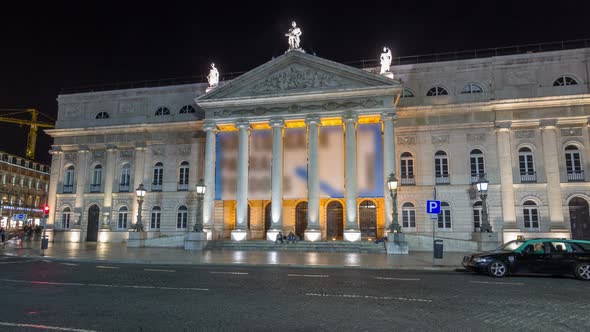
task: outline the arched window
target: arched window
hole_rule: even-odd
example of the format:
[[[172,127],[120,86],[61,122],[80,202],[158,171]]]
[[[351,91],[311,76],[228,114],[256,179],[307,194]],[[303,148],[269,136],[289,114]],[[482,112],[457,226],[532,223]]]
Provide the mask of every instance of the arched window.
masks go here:
[[[102,167],[100,164],[96,164],[98,165],[95,165],[92,171],[91,187],[90,190],[92,192],[100,192],[101,188],[102,174]]]
[[[447,90],[443,87],[439,86],[435,86],[428,90],[426,96],[438,96],[447,95],[449,94]]]
[[[415,185],[414,168],[414,158],[412,154],[408,152],[404,152],[401,156],[401,185]]]
[[[402,205],[402,227],[405,228],[416,228],[416,212],[415,207],[412,203],[408,202],[407,202]]]
[[[581,153],[577,146],[573,145],[568,145],[565,149],[565,156],[567,175],[569,182],[577,182],[585,180],[584,175],[582,164]]]
[[[131,168],[129,163],[124,163],[121,167],[120,171],[120,175],[119,192],[129,192],[130,188],[130,176]]]
[[[105,119],[109,118],[109,114],[106,112],[102,111],[98,113],[97,113],[95,117],[95,119]]]
[[[536,175],[534,161],[534,157],[533,153],[529,147],[523,147],[519,149],[519,165],[521,180],[521,182],[525,183],[530,182],[536,182]]]
[[[534,201],[528,200],[523,203],[524,229],[533,230],[539,230],[540,225],[539,220],[539,213],[537,205]]]
[[[570,76],[562,75],[564,76],[561,76],[554,81],[553,86],[563,86],[578,85],[578,84],[577,80]]]
[[[63,192],[66,193],[73,193],[74,191],[74,173],[75,169],[74,166],[70,165],[66,170],[64,173],[64,185]]]
[[[472,183],[477,183],[480,177],[485,175],[485,171],[484,156],[482,151],[478,149],[475,149],[470,152],[470,161],[471,175],[471,179]]]
[[[159,230],[160,229],[161,213],[161,209],[159,206],[155,206],[152,208],[151,215],[151,225],[150,229],[157,230],[155,229]]]
[[[404,88],[402,92],[402,98],[411,98],[415,97],[415,95],[413,91],[407,88]]]
[[[188,190],[189,178],[189,163],[186,161],[182,161],[179,168],[179,173],[178,190],[180,191],[184,191]]]
[[[449,184],[450,182],[449,176],[448,157],[446,152],[438,150],[435,154],[435,174],[436,184]]]
[[[127,229],[128,212],[128,208],[124,206],[120,208],[118,212],[118,229]]]
[[[194,113],[196,112],[194,107],[191,105],[185,105],[180,109],[179,114],[183,114]]]
[[[470,83],[466,85],[465,85],[461,92],[461,94],[465,94],[482,93],[483,91],[483,89],[479,84],[475,83]]]
[[[168,108],[164,107],[159,107],[155,112],[155,116],[170,115],[170,110]]]
[[[152,192],[153,191],[160,191],[162,190],[163,176],[163,163],[161,162],[157,162],[154,167],[153,172]]]
[[[181,206],[178,208],[177,215],[177,229],[185,229],[187,228],[188,214],[188,210],[186,206]]]
[[[449,203],[445,202],[441,202],[441,211],[439,215],[438,216],[438,229],[451,229],[452,224],[451,221],[451,211]]]
[[[483,202],[479,201],[473,205],[473,216],[474,228],[474,232],[479,232],[483,218],[482,215],[482,203]]]
[[[62,228],[64,229],[68,229],[70,228],[71,210],[69,207],[65,207],[62,211]]]

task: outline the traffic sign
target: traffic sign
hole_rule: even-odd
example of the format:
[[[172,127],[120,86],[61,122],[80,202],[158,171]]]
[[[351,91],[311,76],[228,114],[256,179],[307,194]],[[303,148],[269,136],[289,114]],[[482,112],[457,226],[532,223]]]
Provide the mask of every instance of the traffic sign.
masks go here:
[[[427,200],[426,208],[426,212],[428,213],[435,214],[440,214],[440,212],[441,202],[437,200]]]
[[[27,215],[25,214],[13,214],[12,220],[13,219],[15,221],[23,221],[27,220]]]

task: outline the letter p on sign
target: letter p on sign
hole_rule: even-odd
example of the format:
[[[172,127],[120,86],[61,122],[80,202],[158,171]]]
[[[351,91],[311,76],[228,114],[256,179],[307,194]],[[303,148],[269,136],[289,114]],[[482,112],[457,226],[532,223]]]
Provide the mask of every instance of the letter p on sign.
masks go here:
[[[440,207],[441,205],[440,201],[436,200],[428,200],[426,206],[426,212],[432,214],[440,214]]]

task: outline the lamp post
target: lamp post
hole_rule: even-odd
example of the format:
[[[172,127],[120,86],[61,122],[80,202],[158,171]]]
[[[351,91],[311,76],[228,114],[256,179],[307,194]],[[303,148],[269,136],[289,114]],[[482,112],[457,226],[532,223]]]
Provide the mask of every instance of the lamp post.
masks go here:
[[[485,177],[485,175],[481,175],[478,181],[477,185],[477,189],[479,194],[482,201],[482,221],[480,227],[480,232],[485,232],[490,233],[492,232],[492,228],[489,222],[487,207],[486,198],[487,200],[487,194],[489,182]]]
[[[143,184],[140,184],[136,190],[137,200],[139,206],[138,207],[138,218],[133,230],[136,232],[142,232],[144,231],[142,221],[142,206],[146,192],[145,188],[144,188]]]
[[[203,231],[203,223],[202,225],[203,217],[202,208],[203,204],[202,204],[204,196],[206,190],[206,186],[203,179],[200,179],[197,185],[196,184],[197,196],[197,204],[198,202],[197,211],[197,216],[193,231],[195,232],[202,233]]]
[[[395,233],[393,234],[401,233],[401,228],[398,222],[397,205],[397,194],[398,182],[394,174],[390,173],[387,183],[390,193],[392,200],[392,221],[390,225],[390,232]]]

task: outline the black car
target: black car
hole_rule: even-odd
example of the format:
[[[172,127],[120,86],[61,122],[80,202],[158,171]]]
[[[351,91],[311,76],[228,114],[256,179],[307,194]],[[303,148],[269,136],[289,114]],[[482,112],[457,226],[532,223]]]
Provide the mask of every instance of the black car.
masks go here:
[[[590,241],[544,238],[546,239],[517,240],[509,242],[492,251],[465,256],[462,263],[465,268],[469,270],[488,274],[493,277],[503,277],[508,274],[519,273],[530,273],[560,275],[573,275],[577,278],[586,281],[590,281]]]

